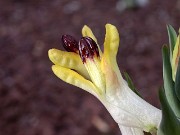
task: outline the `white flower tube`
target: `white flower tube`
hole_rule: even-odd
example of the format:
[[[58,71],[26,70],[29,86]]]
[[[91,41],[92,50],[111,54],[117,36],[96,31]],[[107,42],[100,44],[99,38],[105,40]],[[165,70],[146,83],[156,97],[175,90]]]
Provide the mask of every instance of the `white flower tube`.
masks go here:
[[[144,135],[143,130],[138,128],[127,127],[125,126],[119,125],[119,127],[121,131],[122,135]]]

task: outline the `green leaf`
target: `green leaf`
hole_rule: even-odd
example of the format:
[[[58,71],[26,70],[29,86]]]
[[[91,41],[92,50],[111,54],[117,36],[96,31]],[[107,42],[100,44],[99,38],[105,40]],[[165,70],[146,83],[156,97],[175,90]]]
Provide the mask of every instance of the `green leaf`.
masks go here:
[[[160,125],[158,129],[158,134],[156,135],[179,135],[180,133],[180,123],[176,116],[175,115],[167,101],[164,89],[162,88],[159,92],[159,98],[161,103],[162,113],[162,119]]]
[[[177,96],[180,102],[180,58],[179,60],[178,66],[176,74],[175,87],[175,91]]]
[[[162,50],[163,58],[163,74],[164,86],[165,92],[167,99],[167,100],[171,107],[174,112],[179,119],[180,117],[180,103],[176,95],[175,90],[174,81],[172,79],[172,72],[169,56],[169,50],[167,46],[163,46]]]
[[[135,87],[132,80],[126,71],[125,73],[124,71],[124,75],[130,89],[134,92],[140,97],[142,98],[142,97]]]
[[[177,34],[173,27],[171,25],[167,25],[168,36],[169,38],[170,52],[170,61],[172,58],[172,56],[175,44],[176,44],[177,36]]]

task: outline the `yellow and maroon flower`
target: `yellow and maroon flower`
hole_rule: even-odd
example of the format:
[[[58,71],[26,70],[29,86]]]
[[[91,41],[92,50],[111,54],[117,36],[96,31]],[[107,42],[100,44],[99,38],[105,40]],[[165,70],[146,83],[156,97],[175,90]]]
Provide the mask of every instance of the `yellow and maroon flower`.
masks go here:
[[[118,50],[120,40],[118,31],[115,26],[110,24],[106,24],[106,32],[104,46],[104,51],[102,52],[97,42],[97,40],[91,30],[88,26],[83,26],[82,33],[83,37],[77,42],[72,36],[68,35],[63,35],[62,39],[64,47],[67,51],[63,51],[55,49],[50,49],[48,53],[50,59],[54,64],[52,67],[54,74],[62,80],[68,83],[81,88],[87,91],[95,96],[100,100],[110,113],[114,119],[118,124],[120,128],[124,134],[135,135],[143,135],[143,130],[148,132],[157,128],[160,122],[161,118],[161,111],[148,103],[141,98],[132,91],[128,86],[127,82],[123,78],[121,74],[116,61],[116,57]]]

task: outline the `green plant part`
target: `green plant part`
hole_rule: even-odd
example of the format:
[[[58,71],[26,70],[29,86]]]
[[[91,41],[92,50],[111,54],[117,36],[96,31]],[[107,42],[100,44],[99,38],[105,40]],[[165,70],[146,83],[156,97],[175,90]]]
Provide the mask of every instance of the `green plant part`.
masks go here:
[[[135,88],[134,84],[132,80],[127,72],[124,72],[124,75],[130,89],[134,91],[138,96],[142,97],[136,88]]]
[[[180,59],[179,62],[176,75],[175,86],[175,91],[177,96],[179,100],[180,103]]]
[[[175,84],[172,78],[172,71],[171,67],[169,54],[169,50],[167,46],[163,46],[162,52],[163,56],[163,74],[164,86],[165,92],[167,99],[168,102],[174,112],[179,119],[180,117],[180,103],[175,92]]]
[[[166,97],[165,92],[163,88],[161,88],[161,90],[159,92],[159,98],[161,103],[162,113],[162,119],[160,125],[158,129],[158,134],[156,135],[179,135],[180,133],[180,123],[176,116],[171,108],[171,107],[168,102]]]

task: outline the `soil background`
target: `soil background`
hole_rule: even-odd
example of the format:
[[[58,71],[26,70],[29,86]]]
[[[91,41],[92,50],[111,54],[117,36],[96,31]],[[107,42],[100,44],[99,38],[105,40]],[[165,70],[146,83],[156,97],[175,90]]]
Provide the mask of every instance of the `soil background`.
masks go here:
[[[57,78],[51,71],[52,64],[48,58],[47,53],[49,49],[54,48],[63,49],[60,38],[62,34],[68,34],[72,35],[78,39],[81,37],[81,29],[85,24],[91,27],[98,40],[102,48],[105,31],[104,26],[107,22],[116,25],[120,33],[121,38],[121,42],[118,54],[118,64],[122,72],[127,71],[132,78],[136,87],[146,100],[153,105],[160,108],[158,97],[158,90],[162,83],[162,65],[161,48],[163,44],[168,44],[168,40],[166,24],[171,24],[178,31],[180,24],[180,2],[177,0],[151,0],[146,7],[133,9],[129,9],[119,12],[116,7],[118,0],[0,0],[0,135],[119,135],[120,133],[117,125],[103,106],[96,98],[80,89],[65,83]]]

